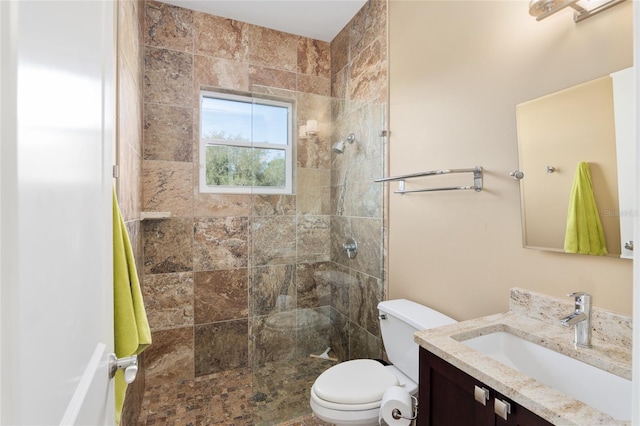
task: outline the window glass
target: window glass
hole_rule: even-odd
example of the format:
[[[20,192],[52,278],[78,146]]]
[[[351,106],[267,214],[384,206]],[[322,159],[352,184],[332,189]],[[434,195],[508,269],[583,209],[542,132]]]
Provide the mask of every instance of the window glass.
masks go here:
[[[253,106],[253,141],[266,143],[287,145],[288,131],[287,127],[282,124],[287,122],[288,109],[280,106],[255,104]]]
[[[283,150],[217,145],[206,145],[206,184],[220,186],[245,186],[284,187],[286,182],[286,174],[285,151]]]
[[[292,193],[293,162],[291,145],[292,133],[292,102],[275,101],[270,99],[254,99],[248,96],[230,95],[212,92],[201,92],[200,177],[200,192],[255,193]]]

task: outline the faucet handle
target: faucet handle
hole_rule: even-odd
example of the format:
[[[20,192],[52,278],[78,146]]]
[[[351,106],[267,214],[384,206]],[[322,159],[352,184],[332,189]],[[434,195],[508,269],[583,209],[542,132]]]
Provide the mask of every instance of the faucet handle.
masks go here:
[[[591,295],[585,292],[574,292],[568,294],[566,296],[575,298],[575,305],[576,311],[590,311],[591,307]]]

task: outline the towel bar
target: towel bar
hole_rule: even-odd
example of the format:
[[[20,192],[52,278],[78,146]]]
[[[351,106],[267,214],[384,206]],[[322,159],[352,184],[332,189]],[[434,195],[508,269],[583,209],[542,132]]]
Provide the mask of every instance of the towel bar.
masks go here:
[[[422,172],[396,176],[380,178],[373,181],[377,183],[383,182],[398,181],[399,183],[399,189],[393,192],[399,194],[422,192],[447,191],[452,190],[474,190],[479,193],[483,188],[483,178],[482,167],[476,166],[475,168],[455,169],[446,169]],[[431,188],[427,188],[407,190],[405,188],[405,180],[423,177],[447,174],[451,174],[452,173],[473,173],[473,185],[467,186],[458,186]]]

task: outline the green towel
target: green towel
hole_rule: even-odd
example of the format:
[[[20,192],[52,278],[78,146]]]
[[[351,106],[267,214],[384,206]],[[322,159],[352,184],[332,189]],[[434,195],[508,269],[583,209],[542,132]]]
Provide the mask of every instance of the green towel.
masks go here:
[[[113,256],[114,278],[114,339],[116,357],[120,358],[140,354],[151,342],[151,334],[145,310],[134,258],[129,238],[122,215],[118,206],[116,194],[114,188],[113,193]],[[115,392],[116,424],[119,424],[121,412],[125,396],[127,384],[124,380],[123,370],[119,370],[116,374],[115,381]]]
[[[570,197],[564,246],[565,253],[576,253],[594,255],[603,255],[607,254],[606,244],[603,230],[597,209],[592,187],[592,182],[590,174],[589,164],[585,162],[580,162],[577,167],[573,183],[572,191]]]

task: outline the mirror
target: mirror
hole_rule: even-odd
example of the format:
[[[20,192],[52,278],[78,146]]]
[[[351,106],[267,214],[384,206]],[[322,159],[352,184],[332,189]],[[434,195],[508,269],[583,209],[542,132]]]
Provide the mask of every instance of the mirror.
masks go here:
[[[632,258],[633,252],[628,248],[633,239],[634,189],[634,108],[633,69],[629,68],[618,72],[516,105],[519,170],[524,174],[520,182],[523,241],[524,247],[563,252],[568,208],[575,172],[579,162],[589,162],[593,190],[609,256]]]

